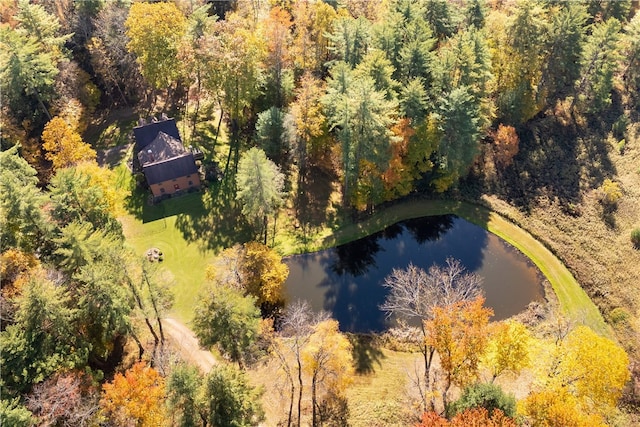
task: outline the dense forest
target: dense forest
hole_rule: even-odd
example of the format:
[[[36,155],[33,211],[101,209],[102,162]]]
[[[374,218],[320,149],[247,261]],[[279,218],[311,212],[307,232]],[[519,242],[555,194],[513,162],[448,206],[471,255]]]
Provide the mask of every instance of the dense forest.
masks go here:
[[[0,0],[0,321],[0,422],[4,425],[144,426],[345,425],[627,426],[639,421],[640,379],[640,3],[630,0],[211,0],[136,1],[124,0]],[[606,319],[608,331],[594,331],[586,321],[564,316],[548,286],[546,303],[508,321],[494,322],[478,287],[480,279],[453,260],[425,271],[414,267],[397,270],[383,282],[390,292],[381,310],[408,321],[379,336],[355,336],[341,332],[338,322],[300,302],[286,302],[282,286],[289,273],[281,255],[321,246],[321,238],[403,202],[414,200],[463,201],[491,209],[532,234],[565,263]],[[186,363],[162,326],[179,293],[170,269],[133,249],[131,226],[148,206],[148,187],[126,168],[128,159],[110,163],[101,159],[107,150],[133,143],[132,129],[140,117],[175,116],[184,140],[204,152],[203,168],[218,171],[195,196],[216,218],[191,232],[212,256],[205,259],[206,279],[189,285],[201,291],[187,321],[203,347],[214,351],[217,361],[208,373]],[[373,349],[395,363],[413,356],[403,376],[408,391],[367,412],[360,410],[369,399],[352,390],[382,373],[360,363]],[[184,211],[180,222],[195,223]]]

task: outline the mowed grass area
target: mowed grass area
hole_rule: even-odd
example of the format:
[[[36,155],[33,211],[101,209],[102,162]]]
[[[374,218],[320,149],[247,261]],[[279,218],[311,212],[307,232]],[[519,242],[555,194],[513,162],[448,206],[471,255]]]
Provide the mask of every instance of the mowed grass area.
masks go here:
[[[214,252],[203,248],[199,242],[186,240],[177,223],[179,215],[173,215],[147,222],[143,222],[131,215],[127,215],[120,218],[126,238],[127,244],[133,248],[137,254],[143,256],[150,247],[158,248],[163,254],[163,266],[171,273],[174,283],[172,288],[175,298],[172,314],[184,322],[189,322],[193,315],[193,308],[198,300],[198,295],[205,282],[205,276],[206,266],[214,256]],[[180,202],[185,210],[198,208],[197,199],[202,195],[194,194],[166,202]]]
[[[125,199],[125,213],[120,217],[127,244],[143,257],[150,248],[158,248],[163,254],[162,264],[172,278],[172,288],[175,298],[171,315],[186,323],[191,321],[198,296],[206,284],[206,269],[220,250],[249,240],[251,235],[247,226],[242,220],[237,208],[224,189],[224,183],[217,183],[199,192],[187,194],[152,205],[148,202],[149,192],[135,188],[134,181],[128,169],[123,164],[115,168],[119,187],[129,194]]]

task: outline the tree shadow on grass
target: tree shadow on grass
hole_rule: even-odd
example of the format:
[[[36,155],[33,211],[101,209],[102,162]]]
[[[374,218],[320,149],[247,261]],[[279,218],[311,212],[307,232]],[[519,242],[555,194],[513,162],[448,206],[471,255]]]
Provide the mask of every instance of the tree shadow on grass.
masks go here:
[[[352,355],[356,373],[359,374],[367,374],[374,373],[377,365],[377,367],[381,367],[382,361],[385,357],[383,352],[380,350],[380,346],[375,337],[371,335],[351,334],[346,334],[352,346]]]
[[[188,242],[197,244],[201,250],[218,250],[229,247],[236,243],[244,243],[254,237],[252,229],[243,219],[240,208],[235,201],[233,189],[224,181],[218,182],[202,188],[201,191],[174,197],[155,204],[149,203],[150,192],[135,185],[135,179],[131,179],[131,195],[125,199],[125,208],[140,221],[147,223],[174,216],[176,217],[175,226],[182,234],[183,238]]]
[[[223,181],[213,185],[202,193],[197,207],[188,211],[177,214],[176,225],[188,242],[197,242],[203,250],[218,250],[230,247],[237,243],[243,243],[255,238],[255,233],[252,228],[243,218],[239,204],[235,200],[234,193],[231,188],[225,186]]]

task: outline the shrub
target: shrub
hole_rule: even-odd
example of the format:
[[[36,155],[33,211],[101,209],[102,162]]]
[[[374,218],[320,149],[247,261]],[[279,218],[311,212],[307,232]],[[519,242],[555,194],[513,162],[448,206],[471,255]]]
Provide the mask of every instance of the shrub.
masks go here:
[[[622,322],[626,322],[628,320],[630,316],[629,312],[622,308],[618,307],[615,307],[609,314],[609,319],[612,324],[617,324]]]
[[[615,206],[619,199],[622,198],[622,191],[619,183],[616,182],[609,179],[605,179],[602,185],[598,188],[600,202],[609,207]]]
[[[640,227],[638,227],[631,231],[631,241],[636,249],[640,249]]]
[[[495,409],[500,409],[507,416],[513,418],[516,413],[516,401],[514,395],[510,394],[505,394],[501,387],[495,384],[479,383],[467,387],[459,399],[449,405],[446,409],[447,417],[449,418],[468,409],[483,407],[490,413]]]

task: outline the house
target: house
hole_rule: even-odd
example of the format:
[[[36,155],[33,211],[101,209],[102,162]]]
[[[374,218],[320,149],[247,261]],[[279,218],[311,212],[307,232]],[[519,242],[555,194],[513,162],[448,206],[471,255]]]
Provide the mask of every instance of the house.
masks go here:
[[[138,126],[133,129],[135,140],[135,155],[134,164],[137,163],[137,169],[142,171],[155,199],[195,189],[199,189],[201,184],[198,168],[193,152],[185,148],[181,140],[175,120],[164,115],[161,120],[152,117],[147,121],[141,119]]]

